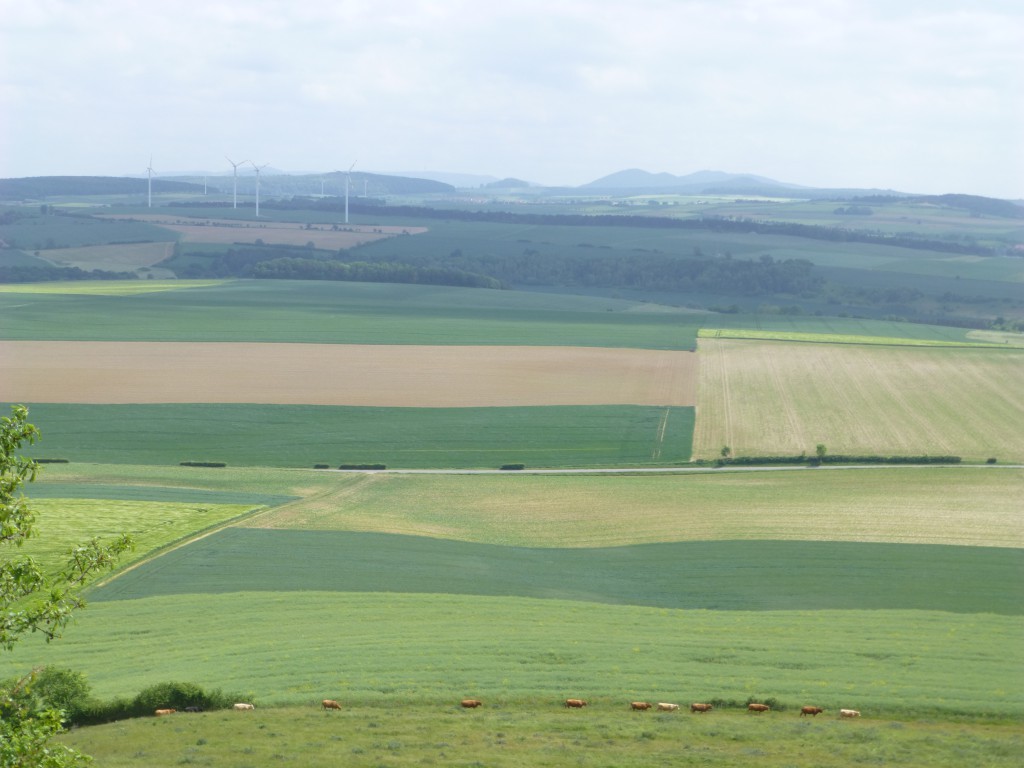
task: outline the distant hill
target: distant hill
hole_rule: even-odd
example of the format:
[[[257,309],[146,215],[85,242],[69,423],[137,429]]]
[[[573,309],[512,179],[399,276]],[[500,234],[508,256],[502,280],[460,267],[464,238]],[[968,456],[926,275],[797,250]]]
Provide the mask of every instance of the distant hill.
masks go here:
[[[449,184],[458,188],[475,188],[487,185],[498,180],[495,176],[435,171],[405,171],[401,172],[395,172],[394,176],[399,176],[431,180]]]
[[[581,186],[580,189],[613,189],[617,190],[634,189],[671,190],[680,189],[702,189],[713,186],[720,187],[727,185],[733,187],[777,187],[799,189],[797,185],[780,182],[764,177],[747,174],[736,174],[704,170],[683,176],[679,176],[668,173],[652,173],[638,169],[630,169],[611,174]]]
[[[1024,218],[1024,206],[1007,200],[963,194],[946,194],[934,196],[927,196],[911,199],[917,202],[931,202],[949,207],[963,209],[974,215],[986,215],[1010,218]]]
[[[41,200],[51,197],[130,194],[146,194],[149,180],[123,177],[83,176],[44,176],[22,178],[0,179],[0,200]],[[204,192],[202,184],[164,180],[155,178],[151,181],[153,194],[168,193]]]

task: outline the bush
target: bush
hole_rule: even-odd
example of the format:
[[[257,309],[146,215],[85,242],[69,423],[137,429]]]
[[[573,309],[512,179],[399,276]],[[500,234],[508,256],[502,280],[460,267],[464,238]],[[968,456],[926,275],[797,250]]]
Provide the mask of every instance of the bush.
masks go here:
[[[337,468],[341,470],[382,470],[386,469],[386,464],[342,464]]]
[[[518,463],[516,464],[505,464],[500,467],[500,470],[521,470],[525,469],[525,464]]]
[[[329,469],[329,465],[327,464],[315,464],[313,468],[316,469]]]
[[[39,458],[32,460],[38,464],[64,464],[69,463],[69,459],[57,458]]]
[[[77,706],[70,718],[72,723],[78,725],[90,725],[106,723],[129,718],[152,716],[156,709],[171,708],[182,711],[187,707],[198,707],[204,710],[228,709],[237,701],[248,700],[252,698],[237,694],[225,694],[219,689],[207,692],[196,684],[181,682],[164,682],[146,688],[132,699],[118,698],[108,701],[90,699]]]
[[[185,461],[180,462],[180,466],[199,467],[208,467],[219,468],[226,467],[226,463],[222,462]]]
[[[986,460],[986,464],[990,464],[990,465],[998,463],[997,462],[997,458],[995,457],[991,457]]]

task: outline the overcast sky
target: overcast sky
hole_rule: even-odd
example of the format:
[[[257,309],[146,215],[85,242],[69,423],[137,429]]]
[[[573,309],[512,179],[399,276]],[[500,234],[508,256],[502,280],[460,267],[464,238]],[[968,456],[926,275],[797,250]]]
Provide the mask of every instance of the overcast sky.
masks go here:
[[[229,170],[225,155],[291,171],[359,170],[381,172],[429,170],[516,177],[548,185],[579,185],[627,167],[683,175],[701,170],[752,173],[802,185],[875,187],[925,193],[957,192],[1024,199],[1024,3],[1019,0],[508,0],[165,0],[0,0],[0,176],[142,174],[151,160],[156,173]]]

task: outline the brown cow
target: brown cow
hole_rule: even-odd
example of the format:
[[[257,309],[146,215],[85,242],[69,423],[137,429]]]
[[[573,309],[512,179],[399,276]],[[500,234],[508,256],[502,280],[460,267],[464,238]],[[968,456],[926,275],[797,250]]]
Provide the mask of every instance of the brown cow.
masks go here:
[[[674,703],[667,703],[661,702],[657,704],[657,710],[667,712],[672,711],[676,711],[679,709],[679,705]]]
[[[335,700],[326,699],[322,701],[322,710],[340,710],[341,708],[340,703]]]
[[[651,709],[652,705],[647,702],[635,701],[630,704],[632,710],[637,711],[645,711]]]
[[[846,709],[840,709],[840,717],[847,718],[860,717],[860,713],[858,710]]]
[[[464,708],[476,708],[482,706],[482,701],[478,699],[463,699],[459,704]]]
[[[810,706],[803,706],[800,713],[801,717],[807,715],[815,716],[820,713],[824,713],[824,709],[818,707]]]
[[[155,716],[163,716],[170,715],[176,713],[176,709],[170,708],[168,709],[159,709],[155,710]]]
[[[691,713],[705,713],[712,710],[713,708],[712,704],[702,703],[692,703],[690,706]]]
[[[580,699],[566,699],[563,705],[567,708],[582,708],[587,706],[587,701]]]
[[[768,705],[759,703],[748,703],[748,711],[758,713],[770,711],[770,707]]]

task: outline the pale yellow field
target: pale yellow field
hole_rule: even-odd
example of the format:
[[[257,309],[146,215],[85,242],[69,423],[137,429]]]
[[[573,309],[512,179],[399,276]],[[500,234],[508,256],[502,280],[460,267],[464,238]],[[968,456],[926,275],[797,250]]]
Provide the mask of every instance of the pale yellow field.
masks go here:
[[[818,443],[826,445],[829,454],[956,455],[975,460],[995,457],[1001,460],[1024,460],[1024,350],[962,349],[807,344],[752,340],[701,339],[698,346],[701,363],[694,445],[695,458],[714,458],[728,445],[736,456],[814,454]]]
[[[516,546],[567,547],[601,547],[672,541],[760,539],[823,541],[862,541],[1024,547],[1024,519],[1019,510],[1024,493],[1024,469],[982,467],[936,468],[887,467],[883,468],[732,472],[719,470],[705,474],[628,476],[420,475],[374,474],[348,477],[348,481],[239,523],[248,527],[385,532]]]
[[[85,281],[12,284],[0,284],[0,293],[87,295],[122,296],[143,294],[164,291],[207,287],[222,284],[229,281],[220,279],[200,280],[154,280]]]
[[[46,250],[40,253],[41,257],[59,266],[77,267],[85,270],[130,271],[143,267],[150,267],[173,255],[174,242],[156,242],[154,243],[137,243],[114,245],[104,245]],[[174,278],[173,273],[168,270],[151,270],[158,276]]]
[[[195,242],[221,244],[243,243],[252,244],[258,239],[266,244],[304,246],[311,241],[317,249],[334,250],[343,249],[404,234],[412,235],[427,231],[422,227],[335,225],[315,224],[308,228],[306,224],[264,221],[243,221],[227,219],[197,219],[155,214],[150,215],[116,216],[102,216],[98,218],[127,219],[152,223],[180,234],[182,242]]]
[[[439,407],[626,404],[668,406],[693,406],[697,376],[697,355],[688,352],[580,347],[486,347],[245,343],[0,341],[0,402],[119,403],[236,403]]]

